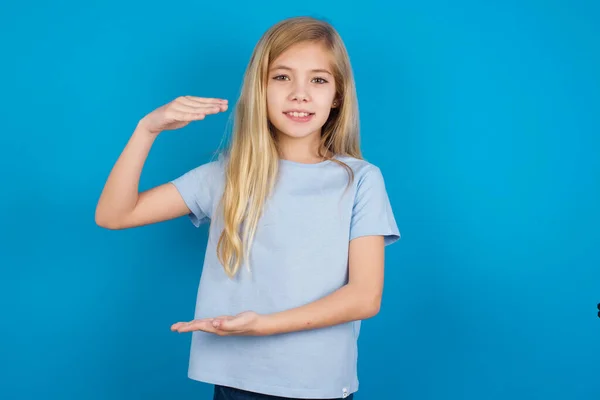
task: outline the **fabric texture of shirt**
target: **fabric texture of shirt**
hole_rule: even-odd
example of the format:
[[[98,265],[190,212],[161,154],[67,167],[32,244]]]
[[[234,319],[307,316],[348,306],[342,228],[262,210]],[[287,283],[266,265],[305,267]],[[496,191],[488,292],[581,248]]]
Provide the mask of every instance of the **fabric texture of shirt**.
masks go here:
[[[308,304],[332,293],[348,282],[349,242],[355,238],[368,235],[384,235],[386,246],[398,240],[400,236],[381,171],[378,167],[364,160],[346,156],[335,157],[351,167],[355,174],[354,180],[348,189],[349,176],[345,168],[330,160],[309,165],[280,158],[278,182],[264,206],[263,214],[258,224],[250,256],[250,269],[244,262],[233,280],[227,276],[217,257],[217,245],[223,226],[222,216],[218,213],[217,206],[223,192],[225,156],[220,155],[217,160],[205,163],[172,180],[191,212],[188,216],[196,227],[209,222],[209,234],[197,296],[194,319],[236,314],[249,310],[262,314],[278,312]],[[357,362],[358,356],[357,342],[360,329],[360,320],[323,328],[264,336],[221,336],[201,331],[192,332],[188,377],[205,383],[222,385],[277,396],[303,398],[343,398],[358,390]]]

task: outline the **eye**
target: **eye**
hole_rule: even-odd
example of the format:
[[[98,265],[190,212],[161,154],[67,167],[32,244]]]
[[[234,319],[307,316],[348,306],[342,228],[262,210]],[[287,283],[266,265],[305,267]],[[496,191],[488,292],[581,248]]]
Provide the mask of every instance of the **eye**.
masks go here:
[[[289,77],[286,75],[277,75],[272,78],[272,79],[278,81],[289,80]],[[317,77],[312,80],[319,84],[324,84],[329,82],[323,78]]]

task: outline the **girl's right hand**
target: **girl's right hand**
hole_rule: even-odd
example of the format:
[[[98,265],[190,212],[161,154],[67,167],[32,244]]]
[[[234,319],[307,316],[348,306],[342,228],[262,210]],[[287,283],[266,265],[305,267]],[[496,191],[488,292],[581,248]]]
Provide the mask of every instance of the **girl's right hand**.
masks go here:
[[[207,115],[225,111],[228,109],[228,100],[212,98],[206,98],[191,96],[181,96],[149,113],[140,120],[140,125],[151,133],[156,135],[165,130],[173,130],[181,128],[196,120],[203,120]]]

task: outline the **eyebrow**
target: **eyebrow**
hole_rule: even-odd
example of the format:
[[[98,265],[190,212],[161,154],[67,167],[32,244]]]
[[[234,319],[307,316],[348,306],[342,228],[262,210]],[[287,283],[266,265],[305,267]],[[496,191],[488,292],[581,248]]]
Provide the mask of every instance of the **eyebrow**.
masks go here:
[[[294,70],[290,67],[283,65],[277,65],[273,67],[272,66],[271,70],[282,70],[280,69],[292,71]],[[311,72],[318,73],[325,73],[330,75],[333,76],[333,74],[329,71],[326,69],[312,69]]]

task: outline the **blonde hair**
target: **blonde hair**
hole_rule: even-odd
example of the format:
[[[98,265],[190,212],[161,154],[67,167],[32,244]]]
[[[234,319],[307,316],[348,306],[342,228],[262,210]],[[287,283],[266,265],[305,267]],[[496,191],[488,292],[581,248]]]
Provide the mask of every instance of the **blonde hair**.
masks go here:
[[[273,127],[268,120],[266,92],[269,66],[275,59],[290,47],[301,42],[310,42],[322,44],[329,50],[333,60],[333,69],[338,107],[332,109],[329,117],[322,128],[319,150],[319,156],[337,163],[346,168],[352,181],[354,176],[351,168],[341,161],[329,157],[329,152],[336,156],[349,156],[362,159],[360,148],[358,104],[353,74],[347,50],[337,31],[327,22],[311,17],[294,17],[279,22],[266,31],[255,47],[245,74],[240,96],[236,105],[231,141],[225,152],[228,160],[225,169],[225,185],[220,204],[223,214],[223,229],[217,245],[218,258],[230,278],[234,277],[244,259],[249,261],[250,250],[264,203],[271,193],[276,182],[279,163],[279,152]]]

